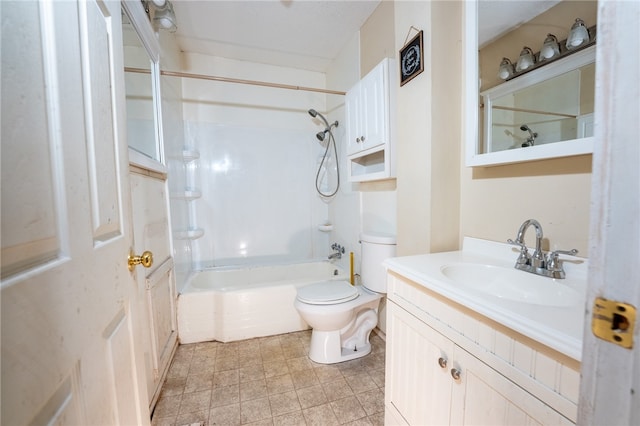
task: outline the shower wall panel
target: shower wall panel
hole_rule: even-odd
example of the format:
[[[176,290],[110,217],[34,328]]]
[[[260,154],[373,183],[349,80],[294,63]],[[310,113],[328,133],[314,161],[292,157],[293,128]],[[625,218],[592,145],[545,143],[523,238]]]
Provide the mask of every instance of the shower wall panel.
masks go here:
[[[256,264],[304,261],[325,256],[329,244],[327,235],[319,231],[317,226],[327,214],[327,205],[321,202],[315,192],[314,185],[317,158],[320,148],[313,134],[307,131],[187,122],[187,138],[201,153],[196,178],[203,194],[196,207],[197,222],[205,231],[204,236],[194,242],[193,253],[196,268],[242,264]]]
[[[183,83],[183,109],[186,145],[200,151],[200,158],[193,166],[194,186],[202,191],[202,197],[195,202],[195,215],[191,223],[204,231],[204,235],[192,242],[193,267],[198,268],[226,265],[303,261],[326,257],[330,251],[329,235],[318,230],[318,225],[329,219],[328,206],[315,194],[316,163],[323,150],[314,135],[325,127],[319,120],[312,119],[306,111],[311,108],[326,112],[326,94],[184,78]],[[326,79],[323,73],[229,59],[193,53],[184,53],[186,72],[313,87],[325,87]]]

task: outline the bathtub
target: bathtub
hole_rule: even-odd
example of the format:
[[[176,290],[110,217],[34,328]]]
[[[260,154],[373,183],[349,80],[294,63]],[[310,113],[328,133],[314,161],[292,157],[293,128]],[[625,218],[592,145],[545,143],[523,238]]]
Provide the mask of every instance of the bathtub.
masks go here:
[[[348,274],[342,269],[327,261],[305,263],[235,268],[228,267],[209,269],[195,272],[189,277],[184,289],[178,296],[178,331],[180,342],[184,344],[214,340],[226,342],[303,330],[309,327],[300,317],[293,305],[298,287],[320,281],[337,279],[348,280]]]

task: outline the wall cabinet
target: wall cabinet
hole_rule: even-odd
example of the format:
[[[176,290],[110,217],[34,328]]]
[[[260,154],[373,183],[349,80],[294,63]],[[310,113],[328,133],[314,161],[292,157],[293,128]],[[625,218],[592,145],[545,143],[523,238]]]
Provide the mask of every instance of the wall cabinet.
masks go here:
[[[467,312],[447,305],[443,299],[430,295],[408,280],[391,274],[389,278],[389,299],[387,315],[387,354],[385,400],[386,410],[385,424],[483,424],[502,425],[525,424],[572,424],[576,420],[579,366],[554,355],[525,339],[521,341],[496,325],[492,335],[492,324]],[[436,313],[446,320],[437,319],[427,312]],[[544,373],[552,378],[545,380]],[[492,344],[482,345],[485,340]]]
[[[392,146],[394,122],[395,100],[395,65],[392,59],[387,58],[379,64],[351,89],[347,93],[345,101],[346,105],[347,131],[347,152],[350,181],[363,181],[389,178],[395,176],[395,166]]]

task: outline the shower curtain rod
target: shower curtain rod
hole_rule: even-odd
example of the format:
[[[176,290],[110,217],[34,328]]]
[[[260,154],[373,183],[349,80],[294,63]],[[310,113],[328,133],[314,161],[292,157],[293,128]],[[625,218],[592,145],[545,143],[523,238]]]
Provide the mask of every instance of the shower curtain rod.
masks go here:
[[[259,81],[239,79],[232,78],[180,72],[166,71],[161,70],[159,74],[167,76],[191,78],[197,79],[224,82],[243,84],[276,88],[280,88],[292,90],[306,91],[340,95],[346,95],[346,92],[308,87],[282,84]],[[125,72],[142,73],[151,74],[150,70],[142,68],[125,67]]]

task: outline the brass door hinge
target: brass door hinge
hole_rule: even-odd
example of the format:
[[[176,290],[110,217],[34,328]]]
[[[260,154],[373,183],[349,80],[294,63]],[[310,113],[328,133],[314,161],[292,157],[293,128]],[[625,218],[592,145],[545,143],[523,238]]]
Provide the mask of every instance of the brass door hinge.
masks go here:
[[[593,306],[592,323],[592,331],[594,335],[602,339],[629,349],[633,348],[633,335],[636,317],[636,308],[629,304],[600,298],[596,298]]]

